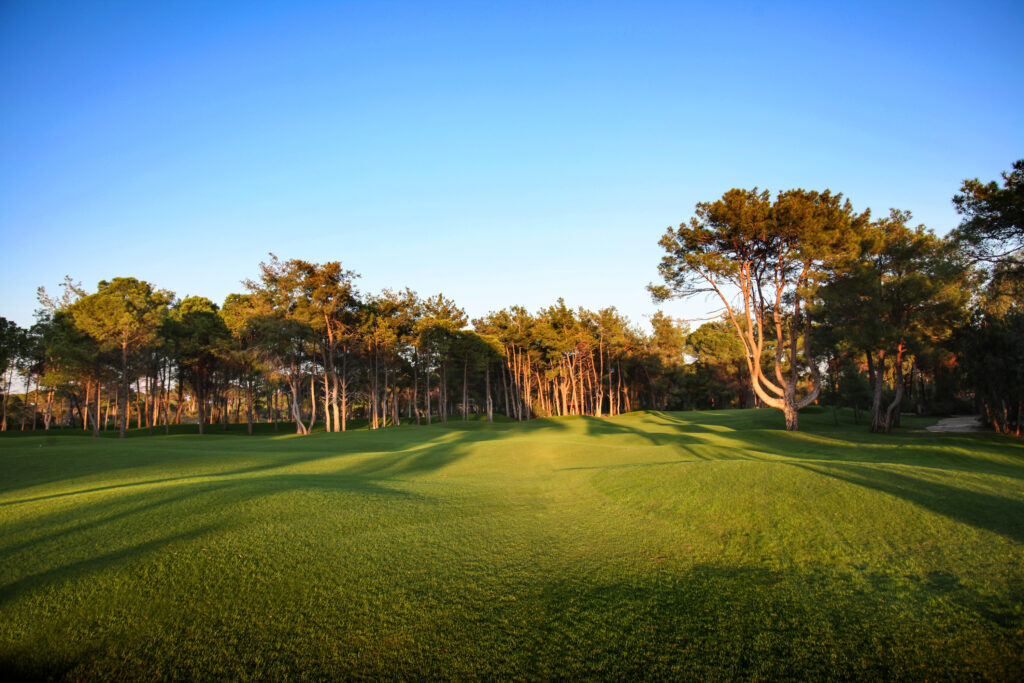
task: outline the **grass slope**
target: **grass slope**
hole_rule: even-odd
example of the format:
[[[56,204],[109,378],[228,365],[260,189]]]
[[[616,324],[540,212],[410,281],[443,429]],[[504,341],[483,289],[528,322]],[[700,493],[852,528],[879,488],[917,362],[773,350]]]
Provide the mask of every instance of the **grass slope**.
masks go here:
[[[168,436],[124,440],[24,435],[0,441],[0,674],[87,680],[122,678],[532,678],[1022,678],[1024,667],[1024,445],[991,435],[927,433],[910,428],[888,436],[871,435],[850,424],[834,427],[829,414],[801,415],[801,433],[785,433],[777,411],[721,411],[700,413],[638,413],[611,419],[573,418],[493,425],[478,423],[308,436]]]

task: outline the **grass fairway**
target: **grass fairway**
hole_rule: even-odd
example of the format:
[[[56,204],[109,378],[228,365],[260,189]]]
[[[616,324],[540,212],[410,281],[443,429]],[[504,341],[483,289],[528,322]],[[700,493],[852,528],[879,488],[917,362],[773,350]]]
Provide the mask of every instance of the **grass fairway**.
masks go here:
[[[297,436],[174,435],[122,440],[12,435],[0,441],[0,673],[72,679],[515,678],[1022,678],[1024,670],[1024,444],[990,435],[926,433],[911,427],[884,437],[847,423],[834,428],[830,414],[801,415],[801,433],[785,433],[777,410],[637,414],[604,420],[577,418],[488,425],[483,423]]]

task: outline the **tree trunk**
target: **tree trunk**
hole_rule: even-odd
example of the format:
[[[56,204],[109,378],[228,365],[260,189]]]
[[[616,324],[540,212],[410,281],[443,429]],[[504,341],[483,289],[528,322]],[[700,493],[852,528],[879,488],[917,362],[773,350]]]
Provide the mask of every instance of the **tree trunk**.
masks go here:
[[[438,399],[439,407],[439,419],[442,423],[446,423],[448,414],[447,407],[447,360],[446,358],[441,361],[441,371],[439,383],[439,395]]]
[[[899,427],[899,411],[905,389],[902,368],[903,355],[905,350],[904,344],[901,341],[897,348],[897,352],[894,365],[894,373],[895,395],[893,400],[887,408],[885,416],[885,432],[889,432],[894,427]]]
[[[430,376],[430,355],[428,352],[425,370],[425,388],[426,410],[426,424],[431,426],[431,398],[429,382]]]
[[[309,427],[304,433],[308,434],[312,432],[315,426],[317,410],[317,404],[315,392],[316,383],[315,382],[315,363],[311,373],[310,382],[311,414]]]
[[[468,420],[468,355],[464,355],[463,379],[462,406],[461,417],[463,421]]]
[[[49,431],[52,420],[53,389],[52,389],[47,393],[46,404],[43,420],[44,426],[44,431]]]
[[[184,403],[183,398],[183,374],[179,366],[177,389],[177,403],[174,423],[179,426],[181,423],[181,411],[182,413]]]
[[[490,383],[490,362],[486,363],[485,376],[486,407],[487,415],[487,422],[493,422],[493,406]]]
[[[124,439],[126,430],[126,418],[128,399],[127,361],[127,348],[126,344],[122,344],[122,351],[121,380],[124,410],[121,410],[119,418],[120,426],[120,432],[119,437]]]
[[[342,374],[340,380],[341,406],[341,431],[345,432],[347,428],[348,405],[347,386],[347,364],[348,350],[346,346],[343,353],[342,362]]]
[[[414,349],[413,368],[413,384],[411,402],[415,416],[416,424],[420,426],[421,420],[418,399],[418,379],[419,357],[418,351]]]
[[[791,400],[785,401],[783,409],[784,413],[787,431],[798,431],[798,416],[799,412],[795,405]]]
[[[253,433],[253,400],[252,379],[251,376],[246,378],[246,386],[247,408],[246,412],[247,416],[247,434],[252,437]]]
[[[293,378],[289,382],[291,393],[291,410],[292,416],[296,423],[296,432],[300,434],[306,434],[307,432],[304,422],[301,416],[301,398],[299,381]]]
[[[5,379],[3,396],[2,417],[2,421],[0,421],[0,431],[6,432],[7,430],[8,404],[10,392],[10,388],[13,381],[13,368],[12,368],[9,375],[10,379]]]
[[[331,377],[332,381],[331,397],[331,401],[333,416],[333,432],[344,431],[341,427],[341,417],[339,407],[339,382],[337,372],[333,370],[333,360],[332,363],[332,373]]]
[[[201,371],[195,375],[193,382],[193,388],[195,395],[198,427],[199,435],[205,434],[205,427],[207,410],[206,383],[205,379]]]
[[[882,410],[882,395],[884,386],[885,352],[884,350],[879,353],[879,358],[876,365],[873,355],[870,351],[866,352],[869,375],[869,379],[872,389],[871,422],[870,431],[874,433],[885,431],[885,420]]]
[[[394,369],[392,377],[391,400],[393,426],[400,426],[399,406],[399,402],[398,398],[399,394],[398,387],[398,370]]]
[[[331,402],[330,372],[327,366],[326,357],[325,360],[323,379],[323,407],[325,426],[325,432],[329,433],[335,430],[332,427]]]

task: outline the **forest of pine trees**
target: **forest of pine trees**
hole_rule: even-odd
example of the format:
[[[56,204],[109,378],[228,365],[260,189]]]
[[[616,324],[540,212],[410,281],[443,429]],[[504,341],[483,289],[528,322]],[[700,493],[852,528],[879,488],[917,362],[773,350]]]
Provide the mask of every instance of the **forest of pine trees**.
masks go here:
[[[772,198],[767,192],[732,190],[717,201],[697,205],[697,216],[663,236],[662,285],[650,287],[658,300],[711,292],[721,297],[724,313],[694,329],[660,312],[642,327],[610,307],[595,311],[569,308],[561,299],[535,313],[514,305],[469,321],[463,309],[442,294],[423,298],[411,289],[360,292],[357,274],[335,261],[320,263],[271,257],[243,287],[219,304],[200,296],[180,297],[143,280],[120,276],[88,290],[67,277],[56,297],[40,288],[37,322],[26,330],[0,317],[1,430],[76,429],[93,433],[131,428],[169,431],[171,425],[196,424],[199,432],[235,424],[273,423],[304,434],[318,427],[334,433],[355,424],[373,429],[503,415],[513,420],[565,415],[610,416],[630,411],[773,407],[785,410],[787,428],[797,428],[796,413],[814,403],[849,408],[875,432],[898,427],[901,412],[938,414],[979,410],[997,431],[1020,435],[1024,416],[1024,278],[1021,208],[1024,204],[1024,160],[998,182],[966,181],[954,201],[965,221],[947,238],[908,224],[911,215],[896,210],[878,220],[854,212],[840,195],[792,190]]]

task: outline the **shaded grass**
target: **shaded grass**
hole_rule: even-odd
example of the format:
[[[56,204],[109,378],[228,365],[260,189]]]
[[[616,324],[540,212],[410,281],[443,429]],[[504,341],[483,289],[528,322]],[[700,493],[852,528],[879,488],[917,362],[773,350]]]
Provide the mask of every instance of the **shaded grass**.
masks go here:
[[[479,423],[308,436],[163,436],[123,441],[41,436],[0,439],[0,671],[23,677],[94,680],[116,678],[565,678],[1019,678],[1024,670],[1024,446],[994,435],[919,432],[930,421],[909,419],[907,429],[880,437],[851,424],[832,425],[831,415],[801,415],[803,433],[785,433],[776,411],[720,411],[699,413],[637,413],[610,419],[572,418],[493,424]]]

